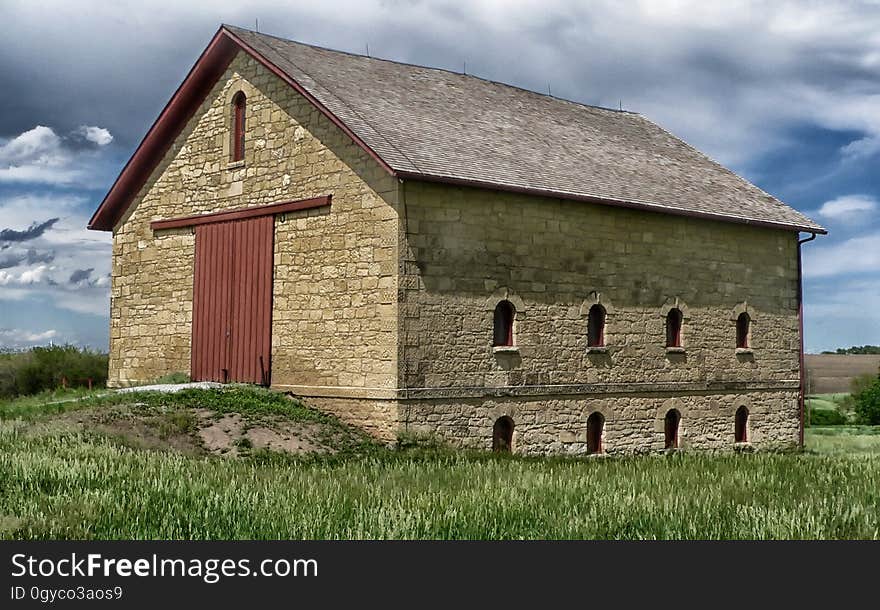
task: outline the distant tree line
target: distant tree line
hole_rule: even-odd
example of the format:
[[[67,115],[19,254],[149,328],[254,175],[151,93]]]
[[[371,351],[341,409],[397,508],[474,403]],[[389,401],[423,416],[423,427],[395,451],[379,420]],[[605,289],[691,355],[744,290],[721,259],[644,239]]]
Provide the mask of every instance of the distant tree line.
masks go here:
[[[824,354],[857,355],[880,355],[880,346],[870,345],[866,345],[862,346],[854,346],[847,348],[839,348],[835,351],[824,351],[820,353]]]
[[[37,393],[46,390],[53,390],[64,387],[87,387],[91,381],[92,387],[99,387],[106,384],[108,373],[108,354],[70,345],[54,345],[45,347],[36,347],[26,351],[0,353],[0,398],[6,398]]]

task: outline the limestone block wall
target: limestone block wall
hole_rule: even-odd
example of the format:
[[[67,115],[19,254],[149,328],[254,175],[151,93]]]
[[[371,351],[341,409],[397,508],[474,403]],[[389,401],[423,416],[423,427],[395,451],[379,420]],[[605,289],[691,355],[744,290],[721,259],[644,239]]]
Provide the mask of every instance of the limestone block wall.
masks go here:
[[[406,206],[401,312],[404,317],[402,387],[421,388],[623,383],[632,384],[691,383],[701,387],[711,384],[798,380],[798,343],[796,234],[792,232],[477,189],[409,182],[403,187]],[[517,306],[514,331],[518,354],[495,354],[491,348],[494,304],[507,297]],[[591,354],[586,349],[588,307],[597,301],[607,309],[606,335],[607,353]],[[683,354],[666,354],[665,315],[673,305],[684,311]],[[743,311],[750,313],[753,354],[736,354],[736,316]]]
[[[392,444],[403,430],[400,424],[400,406],[399,401],[392,399],[376,399],[310,396],[304,398],[305,402],[312,407],[335,416],[345,423],[360,428],[379,440]],[[442,435],[441,430],[431,430],[433,434]]]
[[[677,409],[681,415],[678,443],[681,449],[732,451],[735,446],[735,412],[741,405],[749,409],[748,442],[756,449],[788,448],[796,445],[798,434],[798,396],[796,390],[742,393],[662,395],[632,394],[628,395],[508,397],[403,401],[400,408],[401,429],[412,433],[436,435],[455,445],[487,450],[491,449],[493,425],[499,417],[508,416],[514,421],[513,452],[523,454],[587,455],[587,419],[596,410],[605,417],[603,448],[607,455],[653,452],[664,450],[664,418],[669,409]]]
[[[114,232],[111,314],[110,385],[122,385],[147,381],[166,373],[190,370],[194,236],[189,228],[153,232],[148,225],[155,220],[332,194],[331,209],[315,209],[276,217],[272,339],[273,385],[298,387],[329,386],[392,388],[396,386],[398,329],[396,311],[398,226],[396,206],[397,182],[349,138],[289,86],[244,53],[239,53],[175,141]],[[247,94],[244,162],[230,163],[231,100],[239,90]]]

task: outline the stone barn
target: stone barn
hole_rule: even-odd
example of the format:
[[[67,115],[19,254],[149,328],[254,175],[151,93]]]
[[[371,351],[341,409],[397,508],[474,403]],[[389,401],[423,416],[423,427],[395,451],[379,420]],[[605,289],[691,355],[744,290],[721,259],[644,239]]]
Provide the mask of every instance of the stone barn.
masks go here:
[[[759,448],[797,445],[802,436],[802,374],[799,234],[825,234],[825,229],[715,162],[639,114],[584,105],[476,77],[315,47],[223,25],[168,103],[92,217],[89,228],[113,233],[110,353],[110,384],[120,386],[142,383],[172,372],[186,372],[195,380],[258,383],[278,388],[389,441],[400,433],[435,434],[456,445],[533,454],[633,453],[677,448],[732,449],[744,443]]]

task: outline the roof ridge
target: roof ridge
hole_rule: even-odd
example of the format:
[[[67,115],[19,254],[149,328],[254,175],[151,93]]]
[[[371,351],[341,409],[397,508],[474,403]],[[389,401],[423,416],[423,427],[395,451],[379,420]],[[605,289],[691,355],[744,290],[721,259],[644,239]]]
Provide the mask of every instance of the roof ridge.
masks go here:
[[[450,69],[378,57],[304,42],[272,34],[257,31],[242,27],[223,23],[222,27],[235,29],[270,38],[325,51],[343,54],[355,57],[445,73],[460,77],[469,78],[526,92],[540,97],[564,102],[591,109],[617,114],[643,116],[640,112],[631,110],[619,109],[570,99],[556,96],[513,84],[467,73],[463,73]]]

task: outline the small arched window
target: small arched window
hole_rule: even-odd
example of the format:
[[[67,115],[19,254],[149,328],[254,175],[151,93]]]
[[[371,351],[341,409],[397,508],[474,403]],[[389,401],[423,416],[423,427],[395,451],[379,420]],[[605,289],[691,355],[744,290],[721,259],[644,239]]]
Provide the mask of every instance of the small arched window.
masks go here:
[[[744,312],[738,316],[736,326],[736,348],[750,348],[750,317],[748,313]]]
[[[746,406],[740,406],[737,410],[735,416],[735,443],[744,443],[748,442],[748,426],[749,412]]]
[[[681,417],[679,411],[675,409],[670,409],[666,414],[664,420],[665,448],[668,449],[674,449],[679,447],[679,429]]]
[[[677,308],[670,309],[666,317],[666,347],[682,347],[682,329],[683,313]]]
[[[493,346],[514,346],[514,337],[513,330],[515,314],[515,309],[513,305],[510,301],[505,300],[498,303],[494,312],[494,323]]]
[[[496,452],[502,452],[509,453],[512,449],[512,442],[514,427],[514,421],[508,416],[502,416],[496,420],[493,426],[492,449]]]
[[[231,158],[232,161],[239,161],[244,158],[245,142],[245,126],[246,104],[246,97],[244,93],[239,91],[233,99],[233,110]]]
[[[605,419],[603,415],[598,411],[593,413],[588,417],[587,424],[587,450],[589,454],[601,454],[604,450],[603,443]]]
[[[588,347],[603,347],[605,344],[605,329],[606,311],[601,305],[595,304],[590,308],[588,316]]]

